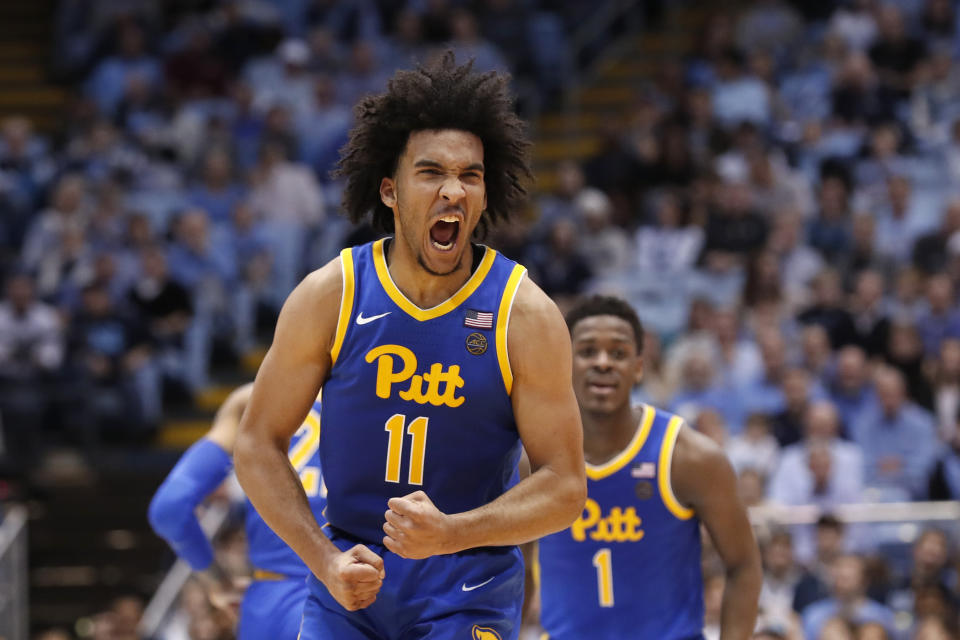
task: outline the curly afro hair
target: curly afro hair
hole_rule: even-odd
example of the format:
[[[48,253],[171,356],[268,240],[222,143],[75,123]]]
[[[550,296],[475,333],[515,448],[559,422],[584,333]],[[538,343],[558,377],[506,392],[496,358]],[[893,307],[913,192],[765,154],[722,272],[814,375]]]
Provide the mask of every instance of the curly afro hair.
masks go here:
[[[528,162],[529,143],[522,120],[515,114],[509,88],[509,76],[495,72],[473,73],[473,61],[457,67],[452,52],[448,51],[434,65],[398,71],[389,82],[387,92],[363,97],[354,109],[356,123],[341,154],[335,176],[347,178],[342,203],[351,222],[363,223],[368,213],[372,214],[372,225],[376,230],[391,233],[394,229],[393,211],[381,202],[379,194],[381,178],[394,175],[410,134],[415,131],[449,129],[466,131],[478,136],[483,143],[487,209],[478,226],[481,235],[490,224],[505,220],[522,205],[528,193],[523,181],[532,177]]]

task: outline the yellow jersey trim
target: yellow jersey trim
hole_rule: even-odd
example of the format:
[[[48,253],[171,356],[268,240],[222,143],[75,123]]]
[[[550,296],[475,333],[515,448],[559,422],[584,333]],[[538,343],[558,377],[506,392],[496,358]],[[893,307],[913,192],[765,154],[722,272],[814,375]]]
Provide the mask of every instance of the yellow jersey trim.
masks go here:
[[[508,280],[500,302],[495,333],[497,357],[507,395],[512,394],[513,376],[508,353],[508,335],[509,321],[515,296],[526,269],[519,264],[514,267]]]
[[[656,412],[655,408],[649,405],[643,405],[643,415],[634,437],[626,449],[609,461],[601,465],[593,465],[586,462],[586,476],[592,480],[599,480],[614,474],[625,466],[636,456],[643,446],[649,434]]]
[[[378,278],[384,290],[394,303],[410,316],[419,321],[427,321],[441,316],[455,309],[461,304],[479,287],[492,267],[497,251],[485,246],[485,254],[476,270],[462,287],[448,299],[436,306],[428,309],[423,309],[414,304],[401,292],[392,279],[388,268],[384,251],[384,239],[376,241],[373,245],[373,261]]]
[[[355,282],[353,257],[351,248],[346,248],[341,251],[341,258],[343,285],[339,314],[334,344],[331,349],[331,366],[336,363],[341,348],[343,344],[351,315],[354,301]]]
[[[658,485],[662,500],[667,509],[677,518],[681,520],[687,520],[695,516],[694,511],[680,504],[673,492],[671,482],[671,467],[674,448],[683,420],[678,416],[674,416],[668,424],[661,447],[658,468]]]

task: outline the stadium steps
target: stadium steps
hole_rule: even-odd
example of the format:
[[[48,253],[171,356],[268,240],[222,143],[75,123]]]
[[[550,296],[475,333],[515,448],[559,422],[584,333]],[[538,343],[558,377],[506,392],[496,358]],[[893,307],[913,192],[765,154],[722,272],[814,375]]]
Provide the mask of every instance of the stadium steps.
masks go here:
[[[53,31],[52,18],[54,14],[55,0],[0,0],[0,120],[9,116],[21,115],[27,116],[38,130],[47,133],[53,133],[61,126],[69,92],[55,84],[49,76],[50,53],[52,49]]]
[[[533,162],[538,191],[546,192],[555,188],[557,166],[564,160],[585,161],[598,151],[601,143],[600,131],[610,120],[622,117],[630,108],[639,88],[653,77],[664,59],[676,59],[690,52],[695,42],[695,35],[709,16],[712,9],[704,2],[681,7],[667,7],[662,22],[656,30],[650,29],[610,47],[607,56],[599,61],[591,78],[574,94],[569,96],[565,107],[542,115],[537,119]]]
[[[111,599],[120,595],[133,594],[149,597],[163,573],[173,560],[168,547],[149,530],[146,515],[150,498],[177,456],[137,452],[115,452],[99,456],[92,465],[86,466],[70,456],[54,456],[38,474],[29,504],[30,520],[29,554],[31,622],[34,629],[55,625],[72,629],[84,624],[85,618],[107,607]]]

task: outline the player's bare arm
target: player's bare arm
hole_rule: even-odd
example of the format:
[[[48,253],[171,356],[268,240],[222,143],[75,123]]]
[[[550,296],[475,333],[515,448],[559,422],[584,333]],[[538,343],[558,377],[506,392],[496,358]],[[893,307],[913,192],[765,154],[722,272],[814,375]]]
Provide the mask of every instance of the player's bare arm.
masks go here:
[[[521,544],[565,528],[579,516],[586,498],[586,485],[582,446],[582,428],[571,380],[571,349],[567,328],[557,307],[536,285],[525,279],[518,290],[509,327],[508,350],[514,380],[511,397],[518,431],[531,465],[531,475],[489,504],[458,514],[442,514],[422,491],[388,501],[384,546],[404,557],[420,558],[478,547]]]
[[[693,510],[706,527],[725,566],[726,579],[721,612],[721,640],[746,640],[751,637],[754,629],[762,580],[761,558],[745,508],[739,497],[735,474],[723,451],[710,439],[684,426],[679,432],[671,468],[671,482],[677,499]]]
[[[268,525],[294,550],[340,604],[350,611],[365,607],[373,602],[382,583],[383,567],[381,558],[361,544],[342,553],[329,541],[314,518],[299,478],[288,460],[289,442],[307,414],[331,366],[329,352],[335,335],[342,284],[341,260],[337,259],[307,277],[290,295],[279,316],[274,339],[257,375],[247,408],[243,415],[234,453],[237,476],[249,499]]]
[[[252,393],[253,383],[247,383],[233,390],[219,408],[214,418],[211,428],[205,437],[214,442],[230,455],[233,453],[239,429],[239,425],[244,411]]]

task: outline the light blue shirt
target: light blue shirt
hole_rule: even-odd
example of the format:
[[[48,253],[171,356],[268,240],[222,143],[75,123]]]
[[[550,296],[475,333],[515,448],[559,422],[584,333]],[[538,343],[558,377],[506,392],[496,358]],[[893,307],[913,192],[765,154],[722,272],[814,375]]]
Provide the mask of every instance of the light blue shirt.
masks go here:
[[[934,418],[929,412],[907,401],[894,416],[886,416],[878,404],[866,409],[855,424],[852,433],[853,439],[864,451],[865,477],[867,486],[907,492],[913,498],[922,498],[926,494],[928,474],[935,458],[937,438]],[[898,458],[901,462],[898,470],[884,473],[880,467],[881,460],[889,457]]]
[[[823,626],[840,611],[839,603],[833,599],[826,599],[812,604],[803,611],[802,619],[805,638],[812,640],[818,638]],[[876,622],[882,624],[889,633],[893,633],[894,627],[894,616],[892,611],[882,604],[865,598],[856,608],[853,618],[855,623]]]

